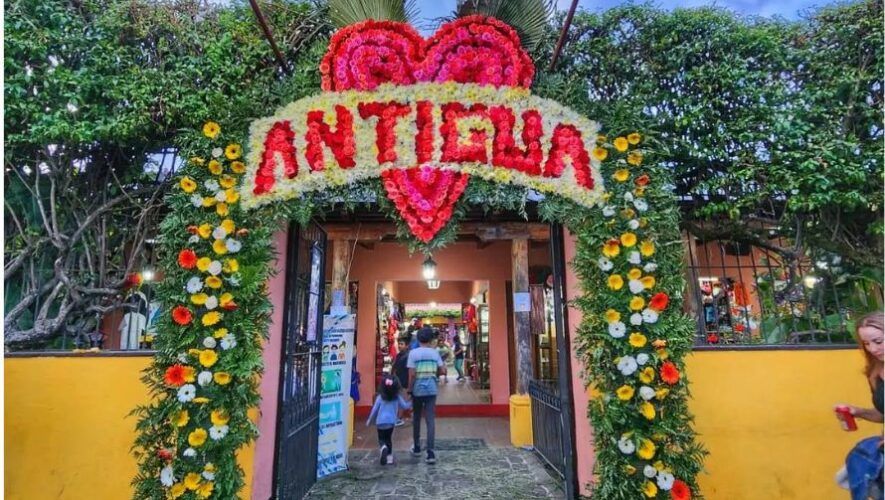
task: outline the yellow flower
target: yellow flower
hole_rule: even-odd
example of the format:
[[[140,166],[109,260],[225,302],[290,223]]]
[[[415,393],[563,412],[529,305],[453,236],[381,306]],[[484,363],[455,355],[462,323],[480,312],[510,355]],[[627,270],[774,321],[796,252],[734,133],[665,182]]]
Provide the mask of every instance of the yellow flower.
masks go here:
[[[207,430],[199,428],[191,432],[188,437],[188,443],[193,447],[197,447],[202,446],[205,442],[207,438]],[[187,479],[185,479],[185,483],[187,486]]]
[[[213,121],[207,121],[203,126],[203,134],[207,137],[211,139],[215,139],[221,131],[219,124]]]
[[[220,178],[219,183],[222,188],[227,189],[234,187],[236,184],[236,179],[228,175],[225,175]]]
[[[240,161],[235,161],[231,163],[231,171],[236,174],[240,174],[244,173],[246,169],[244,163]]]
[[[645,496],[649,498],[653,498],[657,496],[658,490],[657,486],[653,482],[649,481],[644,482],[642,490]]]
[[[633,387],[627,385],[623,385],[616,390],[616,394],[618,398],[623,401],[627,401],[633,397],[635,391]]]
[[[648,226],[648,219],[644,217],[643,217],[639,219],[639,224],[641,228],[644,228]]]
[[[216,372],[213,376],[214,381],[218,384],[223,386],[228,384],[231,380],[231,375],[226,372]]]
[[[193,164],[200,166],[204,164],[205,160],[201,157],[194,156],[189,159],[189,161]]]
[[[234,300],[234,296],[230,293],[228,292],[224,292],[219,299],[219,304],[223,307],[227,306],[230,303]]]
[[[619,274],[615,274],[608,277],[608,287],[611,289],[616,291],[621,289],[624,284],[623,278]]]
[[[599,161],[603,161],[608,157],[608,152],[605,148],[599,147],[593,148],[592,154],[593,158]]]
[[[637,456],[645,460],[649,460],[655,456],[656,450],[656,446],[651,440],[645,439],[641,439],[640,444],[636,452]]]
[[[620,246],[618,242],[614,240],[612,240],[604,244],[602,251],[605,256],[610,258],[615,257],[620,254]]]
[[[172,418],[172,423],[177,427],[182,427],[186,425],[189,421],[189,414],[186,409],[175,413]]]
[[[617,151],[622,152],[626,151],[628,148],[628,142],[626,138],[622,137],[618,137],[614,140],[613,144]]]
[[[213,492],[214,487],[214,483],[207,481],[200,486],[197,490],[197,495],[201,498],[207,498],[211,496]]]
[[[217,202],[217,200],[213,197],[204,197],[202,201],[202,205],[205,209],[206,208],[214,206]]]
[[[639,378],[641,382],[645,384],[649,384],[653,382],[655,377],[655,370],[651,367],[647,367],[639,372]]]
[[[209,398],[203,397],[197,397],[192,400],[192,401],[197,404],[204,404],[209,402],[210,400]]]
[[[628,154],[627,158],[627,162],[631,165],[636,166],[641,165],[643,158],[643,154],[638,151],[633,151]]]
[[[635,474],[637,470],[635,466],[629,464],[627,465],[626,465],[624,469],[627,474],[631,475]]]
[[[654,405],[646,401],[639,405],[639,410],[640,414],[648,420],[653,420],[656,415],[656,411]]]
[[[650,289],[654,287],[656,283],[655,277],[651,276],[645,276],[640,280],[643,285],[646,289]]]
[[[200,271],[205,272],[208,270],[211,264],[212,260],[208,257],[203,257],[198,259],[197,263],[197,267]]]
[[[630,175],[628,170],[626,169],[619,169],[613,174],[613,178],[617,181],[620,182],[624,182],[629,179]]]
[[[655,469],[659,471],[663,471],[668,469],[666,468],[661,460],[659,460],[652,464]]]
[[[597,137],[597,142],[601,142],[603,143],[607,141],[607,136],[603,134],[598,134]]]
[[[214,276],[210,276],[205,279],[205,283],[209,288],[216,289],[220,288],[223,284],[221,278]]]
[[[227,335],[228,333],[228,329],[226,328],[219,328],[214,331],[213,336],[216,338],[221,338]]]
[[[630,334],[629,339],[629,344],[636,348],[640,348],[646,345],[647,341],[647,337],[642,334],[643,333],[635,332]]]
[[[214,175],[221,175],[223,172],[223,167],[219,161],[213,159],[209,162],[208,167],[209,171]]]
[[[236,160],[241,156],[242,150],[241,146],[238,144],[229,144],[225,149],[225,155],[227,159],[232,160]]]
[[[640,269],[636,268],[631,268],[629,272],[628,273],[628,278],[631,280],[638,280],[641,276],[642,271]]]
[[[195,348],[193,348],[188,350],[188,354],[194,356],[199,356],[200,350]]]
[[[174,499],[178,498],[185,493],[186,487],[181,483],[175,483],[170,489],[170,496]]]
[[[223,266],[223,271],[226,273],[236,273],[239,269],[239,265],[237,259],[225,259]]]
[[[199,293],[195,294],[193,294],[190,298],[191,302],[195,305],[204,305],[208,299],[208,298],[207,294],[203,293]]]
[[[621,211],[620,214],[621,215],[623,219],[627,220],[632,219],[635,217],[636,213],[632,208],[628,208]]]
[[[229,213],[229,208],[227,204],[225,203],[218,203],[216,206],[216,212],[219,216],[224,217],[228,215]]]
[[[214,252],[219,255],[227,254],[227,248],[224,240],[216,239],[213,243],[212,247]]]
[[[628,233],[623,233],[620,237],[620,241],[623,246],[627,247],[631,247],[635,245],[637,241],[637,238],[635,234],[630,232],[626,232]]]
[[[220,227],[221,227],[229,234],[233,233],[236,227],[234,221],[230,219],[225,219],[221,222]]]
[[[201,238],[205,239],[209,237],[211,235],[212,231],[212,226],[207,223],[203,223],[205,224],[201,224],[198,228],[198,233]]]
[[[226,410],[221,409],[217,409],[212,411],[210,415],[210,419],[213,425],[218,426],[226,425],[229,421],[230,417]]]
[[[613,309],[608,309],[605,314],[605,317],[607,322],[612,323],[620,320],[621,316],[621,314],[617,311]]]
[[[201,365],[208,368],[212,366],[216,363],[218,359],[218,355],[214,350],[210,349],[205,349],[200,351],[199,357],[199,361]]]
[[[195,191],[197,186],[196,182],[189,177],[185,176],[180,180],[180,186],[185,193],[191,193]]]
[[[633,132],[635,133],[632,133],[627,136],[627,140],[629,144],[634,145],[638,144],[641,140],[641,136],[639,133]]]
[[[638,187],[633,190],[633,192],[634,196],[640,198],[644,196],[645,191],[645,187]]]
[[[648,240],[644,240],[640,245],[640,252],[643,256],[648,257],[654,255],[655,251],[655,247],[654,243]]]
[[[239,194],[235,189],[231,188],[225,190],[226,202],[229,203],[236,203],[239,199]]]
[[[211,311],[202,316],[201,322],[205,326],[212,326],[216,324],[220,321],[220,313],[213,311]]]
[[[631,298],[629,305],[630,309],[634,311],[641,311],[645,305],[645,300],[639,296],[635,296]]]
[[[212,473],[216,471],[216,467],[211,463],[207,463],[204,467],[204,471]]]
[[[188,366],[183,367],[183,378],[186,382],[190,383],[195,381],[196,377],[196,372],[194,367]]]
[[[663,400],[669,393],[670,392],[668,388],[661,388],[657,390],[656,391],[656,398],[659,400]]]

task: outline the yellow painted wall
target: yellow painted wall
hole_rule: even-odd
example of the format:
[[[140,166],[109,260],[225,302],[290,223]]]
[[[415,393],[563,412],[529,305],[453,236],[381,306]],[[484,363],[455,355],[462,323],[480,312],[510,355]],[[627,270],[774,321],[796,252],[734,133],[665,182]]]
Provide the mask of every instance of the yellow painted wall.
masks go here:
[[[836,486],[833,477],[842,464],[846,454],[860,438],[883,433],[881,424],[859,423],[859,432],[843,432],[833,415],[832,406],[840,402],[872,407],[869,388],[861,372],[864,363],[858,350],[782,351],[742,351],[696,352],[689,357],[687,364],[693,399],[689,405],[696,417],[696,428],[710,453],[705,463],[707,472],[699,477],[701,489],[708,499],[740,500],[796,499],[807,500],[837,500],[850,498],[848,492]]]
[[[126,415],[137,405],[147,401],[147,391],[139,379],[140,373],[150,362],[148,357],[37,357],[33,358],[8,358],[4,359],[5,389],[5,472],[4,495],[8,500],[83,499],[131,499],[130,482],[136,473],[136,462],[129,451],[134,440],[135,419]],[[251,478],[253,449],[249,447],[240,453],[240,463]],[[249,492],[245,490],[243,498],[249,498]]]
[[[690,355],[687,370],[694,396],[691,406],[701,438],[710,452],[700,483],[707,498],[714,500],[756,500],[777,499],[826,500],[848,498],[846,493],[835,486],[832,477],[855,442],[883,429],[863,422],[859,433],[842,432],[832,414],[832,406],[839,401],[866,406],[870,401],[869,391],[859,371],[863,363],[858,352],[850,350],[805,351],[700,352]],[[132,408],[147,398],[138,376],[149,360],[145,357],[5,358],[5,497],[14,500],[71,499],[123,499],[131,497],[129,483],[135,472],[135,461],[128,452],[134,437],[134,419],[126,416]],[[251,478],[253,450],[249,448],[240,454],[240,461]]]

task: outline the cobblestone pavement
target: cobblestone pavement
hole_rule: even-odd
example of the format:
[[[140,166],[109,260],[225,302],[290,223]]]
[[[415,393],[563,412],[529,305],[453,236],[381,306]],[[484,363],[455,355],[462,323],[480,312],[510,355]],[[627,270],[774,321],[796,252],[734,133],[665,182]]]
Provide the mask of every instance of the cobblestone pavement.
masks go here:
[[[380,466],[378,450],[354,450],[349,453],[350,470],[319,481],[311,490],[308,499],[349,499],[358,500],[381,499],[409,500],[416,499],[446,499],[471,500],[490,499],[523,500],[565,498],[557,481],[551,477],[540,460],[533,452],[514,448],[482,448],[477,449],[437,450],[438,463],[432,465],[424,464],[424,456],[414,457],[406,450],[395,451],[396,465]]]

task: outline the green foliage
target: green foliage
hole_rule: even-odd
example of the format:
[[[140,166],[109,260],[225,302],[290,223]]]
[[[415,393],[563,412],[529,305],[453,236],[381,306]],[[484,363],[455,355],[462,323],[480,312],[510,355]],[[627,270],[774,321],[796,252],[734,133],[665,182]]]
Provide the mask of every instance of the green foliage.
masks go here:
[[[332,21],[338,28],[370,19],[377,20],[387,20],[407,23],[414,21],[417,15],[417,6],[415,0],[328,0],[329,13]]]
[[[458,15],[479,14],[494,17],[512,26],[520,36],[520,41],[527,50],[533,50],[550,32],[550,19],[555,9],[555,3],[548,0],[468,0],[459,3]]]

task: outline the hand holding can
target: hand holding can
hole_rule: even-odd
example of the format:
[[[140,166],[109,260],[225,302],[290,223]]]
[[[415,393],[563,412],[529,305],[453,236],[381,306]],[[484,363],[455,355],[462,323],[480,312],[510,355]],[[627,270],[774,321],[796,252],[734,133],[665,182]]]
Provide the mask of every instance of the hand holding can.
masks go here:
[[[844,431],[856,431],[858,427],[854,416],[849,406],[845,405],[839,405],[834,408],[836,413]]]

